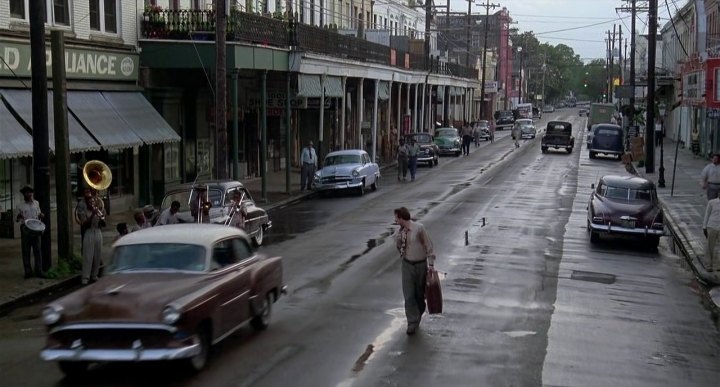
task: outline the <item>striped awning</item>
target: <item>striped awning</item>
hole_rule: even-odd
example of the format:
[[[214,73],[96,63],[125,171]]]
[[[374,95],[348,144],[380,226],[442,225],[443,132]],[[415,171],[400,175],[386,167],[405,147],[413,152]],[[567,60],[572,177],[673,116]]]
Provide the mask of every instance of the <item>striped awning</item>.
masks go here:
[[[298,97],[315,98],[320,98],[322,95],[322,87],[321,82],[320,75],[298,74]]]
[[[390,86],[389,82],[385,81],[380,81],[378,84],[378,99],[383,100],[388,100],[390,97]]]
[[[0,101],[0,159],[6,159],[24,157],[29,157],[33,155],[33,139],[29,133],[13,116],[2,101]]]
[[[343,97],[343,91],[342,78],[338,77],[330,76],[325,76],[324,82],[325,92],[325,97],[339,98]]]

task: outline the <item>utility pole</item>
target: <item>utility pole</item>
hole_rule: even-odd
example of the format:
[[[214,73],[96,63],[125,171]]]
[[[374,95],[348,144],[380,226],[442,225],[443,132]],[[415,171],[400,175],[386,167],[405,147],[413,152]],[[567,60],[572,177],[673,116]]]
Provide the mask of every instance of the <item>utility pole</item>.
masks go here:
[[[646,141],[645,143],[646,155],[645,163],[646,173],[654,173],[654,167],[655,161],[654,152],[655,144],[654,133],[656,97],[655,94],[655,72],[656,54],[657,24],[658,0],[649,0],[648,25],[648,46],[647,91],[647,116],[645,133]]]
[[[39,203],[40,209],[44,216],[42,220],[47,227],[41,237],[41,243],[42,272],[47,271],[51,266],[51,240],[50,195],[49,143],[48,114],[47,75],[45,33],[45,15],[44,2],[34,0],[29,2],[31,65],[31,81],[33,156],[33,171],[35,198]],[[40,268],[35,268],[37,272]]]
[[[622,53],[623,53],[622,48],[622,25],[618,25],[619,30],[618,49],[618,56],[619,74],[620,84],[623,84],[624,74],[623,56]]]
[[[430,28],[431,30],[432,7],[432,1],[426,0],[425,5],[425,40],[424,42],[425,70],[429,70],[431,65],[430,54],[430,39],[431,35]]]
[[[216,170],[218,179],[225,179],[229,178],[227,165],[228,161],[227,142],[226,91],[227,87],[226,70],[226,33],[227,13],[226,0],[215,0],[216,28],[216,50],[215,63],[216,70],[215,111],[215,120],[217,152],[217,157]]]
[[[471,17],[471,7],[474,1],[475,0],[467,0],[468,4],[468,9],[466,19],[467,23],[466,28],[466,55],[465,66],[470,67],[469,63],[470,61],[470,49],[471,51],[470,42]]]
[[[609,90],[611,82],[610,77],[610,71],[611,55],[612,57],[611,50],[611,33],[608,29],[607,33],[606,46],[606,82],[604,102],[607,103],[609,100]]]
[[[490,0],[486,0],[486,4],[481,4],[478,6],[484,7],[486,11],[484,23],[484,31],[483,48],[481,60],[481,84],[479,116],[480,120],[484,119],[485,88],[484,88],[486,77],[486,57],[488,33],[489,17],[489,12],[490,8],[500,7],[500,4],[490,3]]]
[[[614,75],[614,64],[615,52],[614,54],[615,49],[616,29],[616,24],[613,25],[613,30],[611,43],[610,58],[610,80],[608,90],[608,101],[613,103],[613,99]]]

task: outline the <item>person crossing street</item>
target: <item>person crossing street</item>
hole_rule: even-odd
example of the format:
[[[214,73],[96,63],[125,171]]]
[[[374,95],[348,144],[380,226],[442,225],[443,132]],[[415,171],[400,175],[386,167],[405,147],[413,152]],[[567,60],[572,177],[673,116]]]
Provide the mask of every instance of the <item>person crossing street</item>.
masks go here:
[[[312,188],[312,185],[316,168],[318,164],[317,155],[315,150],[313,146],[313,142],[309,141],[307,145],[303,150],[301,154],[301,191],[306,189],[309,190]]]

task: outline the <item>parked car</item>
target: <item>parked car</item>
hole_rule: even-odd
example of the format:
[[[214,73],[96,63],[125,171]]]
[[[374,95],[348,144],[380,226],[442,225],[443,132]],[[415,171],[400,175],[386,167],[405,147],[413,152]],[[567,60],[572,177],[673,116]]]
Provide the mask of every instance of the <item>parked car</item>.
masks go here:
[[[590,241],[594,243],[599,242],[601,234],[610,235],[626,235],[641,238],[654,248],[658,246],[659,238],[664,235],[664,218],[662,209],[659,203],[654,183],[644,178],[632,176],[605,175],[599,179],[597,186],[592,185],[593,190],[587,207],[587,229],[590,234]]]
[[[589,112],[589,109],[585,107],[580,107],[578,111],[579,116],[581,116],[582,118],[583,115],[588,116]]]
[[[546,113],[551,113],[555,111],[555,110],[554,106],[550,105],[545,105],[543,108],[543,112]]]
[[[494,118],[496,121],[496,130],[502,130],[505,128],[512,128],[514,124],[515,118],[513,112],[508,110],[501,110],[494,113]]]
[[[448,127],[443,127],[435,130],[434,142],[438,147],[438,151],[440,155],[451,155],[460,156],[462,152],[462,141],[456,128]]]
[[[519,129],[520,137],[521,139],[526,138],[536,138],[536,128],[532,120],[533,119],[519,119],[514,122],[515,127]],[[513,134],[515,131],[513,129]]]
[[[552,121],[547,124],[546,131],[541,140],[541,152],[546,153],[549,148],[560,149],[564,149],[569,153],[571,153],[574,147],[575,139],[572,133],[572,125],[570,122],[560,121]]]
[[[439,150],[438,145],[434,143],[434,137],[428,133],[411,133],[406,136],[406,144],[410,144],[413,139],[420,147],[421,151],[418,157],[418,163],[427,163],[429,167],[433,168],[433,165],[438,165],[439,161]]]
[[[41,358],[47,361],[57,361],[62,372],[71,378],[82,375],[92,362],[124,362],[182,360],[194,371],[200,371],[207,363],[210,347],[248,322],[257,330],[265,330],[270,323],[272,306],[285,291],[282,258],[264,256],[256,253],[247,234],[238,228],[209,224],[178,224],[146,229],[125,235],[114,244],[111,258],[102,277],[97,282],[50,303],[41,312],[48,334]]]
[[[321,193],[329,191],[354,190],[360,195],[364,194],[367,187],[369,187],[374,191],[379,187],[380,171],[378,164],[372,161],[367,151],[356,149],[331,152],[326,155],[321,169],[315,172],[314,179],[314,189]]]
[[[597,154],[601,154],[613,156],[619,159],[624,152],[624,130],[620,126],[612,124],[598,124],[591,127],[592,134],[589,138],[590,143],[589,150],[589,158],[594,159]]]
[[[490,123],[486,120],[480,120],[475,123],[474,128],[474,135],[474,139],[476,143],[480,140],[490,141],[491,138],[490,127],[489,128]]]
[[[241,206],[245,208],[247,214],[245,222],[245,230],[257,246],[263,245],[264,235],[272,226],[266,210],[257,206],[250,193],[240,182],[232,180],[212,180],[181,184],[167,191],[163,199],[160,208],[160,213],[171,206],[172,201],[178,201],[180,205],[179,216],[183,223],[192,223],[197,222],[198,203],[197,194],[204,195],[211,206],[209,213],[209,223],[225,224],[232,211],[234,192],[239,191],[242,199]]]

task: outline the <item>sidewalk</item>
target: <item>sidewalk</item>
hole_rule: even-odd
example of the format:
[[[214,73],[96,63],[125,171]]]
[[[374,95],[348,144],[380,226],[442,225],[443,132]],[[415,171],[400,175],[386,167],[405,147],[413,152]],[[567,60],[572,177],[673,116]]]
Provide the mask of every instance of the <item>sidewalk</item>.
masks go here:
[[[24,274],[21,255],[20,236],[16,234],[16,239],[0,239],[0,316],[18,306],[36,301],[51,294],[76,286],[81,282],[79,274],[60,279],[23,278]],[[312,196],[312,192],[300,191],[300,176],[299,169],[291,169],[291,192],[286,194],[286,178],[285,171],[269,171],[266,186],[266,198],[262,194],[262,178],[247,179],[242,182],[249,190],[253,198],[259,206],[269,211],[274,208]],[[115,226],[122,221],[130,225],[134,224],[133,211],[113,212],[107,217],[107,226],[103,231],[103,261],[107,263],[111,250],[111,246],[117,234]],[[52,224],[52,231],[53,247],[52,252],[53,266],[57,265],[56,225]],[[74,225],[74,248],[79,256],[80,244],[80,226]],[[53,221],[57,220],[53,213]]]
[[[720,284],[720,272],[707,272],[704,254],[705,250],[705,239],[702,229],[704,214],[707,203],[706,195],[700,184],[700,172],[711,161],[702,157],[695,157],[688,148],[676,148],[677,143],[665,137],[663,151],[665,172],[664,174],[666,187],[657,189],[659,199],[664,209],[667,228],[674,241],[673,245],[678,255],[683,255],[697,277],[710,286],[716,286],[710,293],[716,306],[720,305],[720,288],[716,287]],[[655,173],[646,174],[644,167],[635,167],[638,174],[657,183],[659,177],[660,157],[660,148],[656,147]]]

